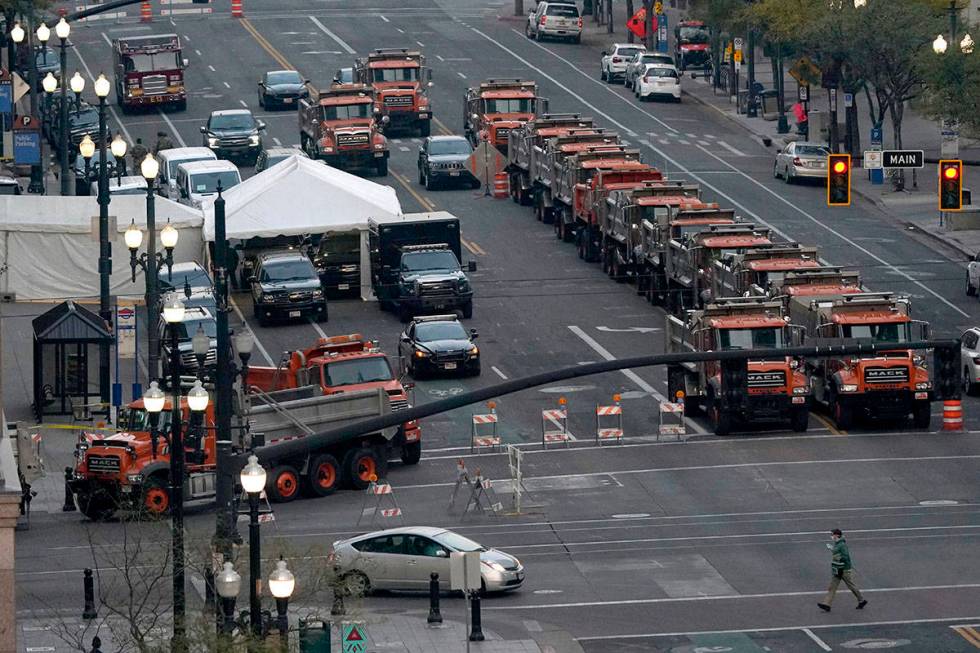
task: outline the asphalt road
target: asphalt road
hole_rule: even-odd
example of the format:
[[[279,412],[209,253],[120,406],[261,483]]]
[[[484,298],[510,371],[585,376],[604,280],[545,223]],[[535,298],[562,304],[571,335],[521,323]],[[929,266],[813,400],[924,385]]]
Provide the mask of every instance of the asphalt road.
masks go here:
[[[909,640],[905,650],[966,651],[980,646],[954,627],[980,623],[980,582],[975,563],[978,493],[976,434],[940,435],[937,404],[931,435],[902,424],[865,425],[843,435],[815,414],[805,436],[767,427],[729,438],[715,438],[694,422],[687,444],[658,444],[656,403],[667,389],[661,369],[639,369],[516,394],[497,401],[504,441],[526,444],[527,516],[488,518],[446,514],[456,456],[466,455],[470,467],[483,466],[508,502],[506,457],[499,455],[468,456],[471,407],[424,421],[426,457],[418,468],[394,467],[390,479],[409,523],[457,524],[466,535],[517,554],[529,568],[528,585],[519,592],[485,601],[485,623],[503,635],[549,639],[555,632],[570,633],[586,651],[675,650],[814,651],[861,647],[859,639]],[[247,106],[268,124],[266,145],[299,143],[296,115],[258,109],[255,84],[264,69],[296,67],[316,84],[326,85],[337,68],[375,47],[420,47],[434,69],[434,110],[440,134],[461,129],[461,98],[467,87],[489,77],[520,77],[538,80],[554,111],[578,111],[615,130],[670,176],[696,180],[709,200],[736,207],[745,219],[769,226],[787,240],[820,245],[824,260],[860,270],[867,287],[912,295],[915,318],[931,321],[937,335],[955,335],[978,320],[980,305],[963,294],[963,266],[862,200],[845,209],[827,209],[820,186],[788,186],[771,177],[772,154],[714,112],[688,100],[681,104],[637,103],[623,88],[598,81],[598,51],[606,44],[595,35],[580,45],[526,40],[520,23],[484,3],[376,0],[368,8],[357,3],[247,0],[247,20],[231,20],[222,0],[211,18],[175,17],[174,25],[97,23],[74,31],[75,53],[94,74],[111,66],[107,38],[175,28],[185,41],[191,95],[187,112],[124,116],[125,134],[151,144],[162,128],[179,144],[196,145],[209,111]],[[423,381],[415,391],[419,402],[558,367],[662,351],[663,313],[586,263],[523,207],[467,190],[426,191],[415,182],[416,137],[396,134],[391,136],[390,183],[407,211],[448,210],[461,218],[468,258],[477,261],[475,313],[467,325],[479,330],[484,374],[478,378]],[[17,545],[20,614],[77,604],[61,590],[93,558],[85,533],[110,542],[126,525],[88,526],[75,514],[39,514]],[[360,331],[394,353],[401,326],[393,316],[357,300],[334,302],[327,324],[300,323],[264,328],[252,323],[249,297],[241,292],[234,301],[260,340],[253,363],[274,364],[282,351],[303,347],[319,336]],[[329,499],[277,506],[277,538],[266,528],[267,551],[309,551],[353,531],[363,497],[344,492]],[[872,604],[859,613],[844,594],[828,616],[815,607],[828,579],[827,531],[836,525],[848,532],[861,584]],[[627,445],[594,448],[594,406],[607,401],[622,392]],[[572,449],[540,452],[541,409],[555,407],[559,395],[568,398]],[[425,611],[420,597],[386,596],[368,599],[371,609]],[[214,517],[201,508],[189,518],[191,534],[206,534]],[[976,429],[976,398],[964,400],[968,428]]]

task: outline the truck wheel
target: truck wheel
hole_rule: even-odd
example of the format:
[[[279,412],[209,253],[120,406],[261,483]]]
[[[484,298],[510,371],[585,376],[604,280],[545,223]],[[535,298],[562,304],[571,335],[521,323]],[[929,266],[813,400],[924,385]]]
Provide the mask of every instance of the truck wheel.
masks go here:
[[[794,408],[791,410],[790,423],[791,428],[794,432],[803,433],[807,431],[809,413],[808,409],[804,407]]]
[[[377,161],[376,165],[377,175],[383,177],[388,175],[388,161],[386,157],[383,157]]]
[[[431,190],[435,187],[435,183],[432,180],[430,175],[428,171],[426,171],[423,184],[426,190]]]
[[[853,424],[853,408],[847,400],[835,396],[831,401],[831,407],[833,414],[834,420],[838,429],[843,430],[849,430]]]
[[[410,465],[415,465],[420,461],[422,449],[420,440],[415,442],[407,443],[402,447],[401,458],[403,464]]]
[[[278,503],[285,503],[291,501],[298,497],[300,485],[299,475],[295,467],[291,465],[281,465],[274,468],[269,475],[266,488],[267,493],[271,501]]]
[[[963,393],[969,396],[977,394],[978,384],[973,381],[969,368],[964,367],[963,374],[963,379],[962,383]]]
[[[332,494],[339,486],[341,474],[340,466],[336,458],[329,454],[319,454],[311,461],[308,474],[304,479],[304,488],[309,495],[315,497],[323,497]]]
[[[343,469],[347,482],[353,489],[360,490],[366,489],[372,481],[372,475],[377,479],[384,477],[381,465],[381,460],[374,449],[366,447],[349,450],[344,458]]]
[[[715,401],[711,401],[710,406],[710,415],[713,427],[713,431],[716,436],[726,436],[730,434],[731,430],[731,414],[721,409]]]
[[[471,319],[473,314],[473,304],[472,300],[471,300],[462,305],[462,313],[464,319]]]
[[[929,428],[931,420],[931,406],[929,402],[919,400],[913,406],[913,424],[915,428],[924,430]]]
[[[966,274],[966,294],[969,296],[976,296],[978,290],[973,286],[972,286],[970,282],[969,271]]]
[[[426,120],[420,123],[419,128],[419,133],[422,138],[430,136],[431,130],[431,125],[430,121]]]
[[[159,476],[152,476],[145,481],[142,490],[140,500],[140,509],[141,515],[154,519],[160,518],[168,513],[170,505],[170,497],[166,481],[163,477]]]
[[[117,508],[117,503],[110,494],[103,490],[96,490],[92,492],[79,492],[76,496],[78,506],[83,515],[92,521],[102,521],[110,518],[115,512]]]

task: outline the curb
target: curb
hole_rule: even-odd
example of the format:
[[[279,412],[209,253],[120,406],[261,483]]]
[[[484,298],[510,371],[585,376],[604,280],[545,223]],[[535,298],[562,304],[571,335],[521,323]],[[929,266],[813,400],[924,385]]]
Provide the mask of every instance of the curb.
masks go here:
[[[949,240],[938,234],[928,231],[922,229],[915,224],[906,222],[904,224],[906,229],[925,236],[930,239],[945,246],[955,250],[967,258],[975,256],[977,252],[972,252],[964,248],[964,246],[957,242]]]
[[[777,137],[774,139],[768,136],[760,134],[749,128],[735,118],[727,112],[710,102],[686,90],[682,89],[682,95],[686,96],[698,104],[712,109],[731,123],[754,137],[764,147],[768,149],[774,145],[781,147],[785,146],[789,141],[782,137]],[[770,139],[770,144],[766,144],[765,139]]]

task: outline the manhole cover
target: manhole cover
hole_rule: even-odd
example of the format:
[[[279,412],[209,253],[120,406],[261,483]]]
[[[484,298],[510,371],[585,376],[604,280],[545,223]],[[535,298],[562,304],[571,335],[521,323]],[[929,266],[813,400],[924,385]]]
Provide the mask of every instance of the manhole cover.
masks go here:
[[[866,638],[862,639],[849,640],[841,645],[845,648],[852,649],[888,649],[902,647],[910,644],[911,640],[903,639]]]

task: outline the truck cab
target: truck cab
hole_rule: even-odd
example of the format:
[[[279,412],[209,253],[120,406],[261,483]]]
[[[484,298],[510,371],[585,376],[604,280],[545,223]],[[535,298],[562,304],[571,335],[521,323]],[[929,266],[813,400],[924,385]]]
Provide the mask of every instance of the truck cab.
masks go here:
[[[381,115],[380,122],[375,120],[375,101],[373,87],[363,84],[335,84],[325,91],[308,85],[310,97],[300,99],[298,116],[302,149],[313,159],[323,160],[331,166],[340,168],[373,167],[379,176],[387,176],[389,154],[387,141],[382,132],[382,126],[388,124],[390,118]]]
[[[392,126],[419,130],[420,137],[430,136],[432,113],[430,99],[426,89],[431,86],[431,69],[425,66],[425,59],[421,52],[400,48],[376,49],[367,56],[356,61],[353,73],[357,82],[372,86],[375,92],[375,112],[390,119]]]
[[[548,100],[538,97],[538,87],[536,82],[517,79],[492,79],[481,83],[478,88],[469,88],[464,97],[464,132],[475,148],[482,141],[486,141],[506,155],[509,145],[509,132],[522,126],[538,114],[547,112]]]
[[[179,37],[174,33],[160,35],[130,36],[117,38],[112,42],[116,97],[120,107],[125,111],[138,107],[172,105],[178,110],[185,110],[187,104],[184,71],[188,63],[187,59],[181,59],[182,49]]]
[[[689,67],[707,67],[710,62],[711,53],[710,46],[710,32],[703,21],[688,20],[679,22],[675,28],[674,40],[675,46],[675,63],[682,72]]]

